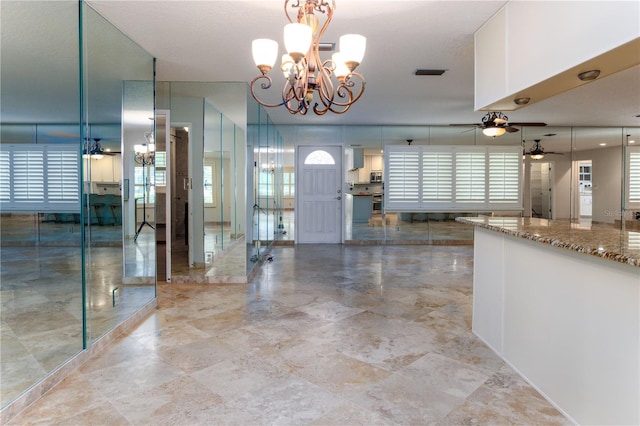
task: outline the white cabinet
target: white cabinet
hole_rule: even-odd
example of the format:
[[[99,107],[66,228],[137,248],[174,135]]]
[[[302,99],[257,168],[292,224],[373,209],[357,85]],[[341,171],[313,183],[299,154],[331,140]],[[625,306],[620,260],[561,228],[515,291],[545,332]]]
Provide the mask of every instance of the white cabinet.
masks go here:
[[[383,159],[382,155],[372,155],[368,157],[370,169],[371,172],[382,172],[383,170]]]

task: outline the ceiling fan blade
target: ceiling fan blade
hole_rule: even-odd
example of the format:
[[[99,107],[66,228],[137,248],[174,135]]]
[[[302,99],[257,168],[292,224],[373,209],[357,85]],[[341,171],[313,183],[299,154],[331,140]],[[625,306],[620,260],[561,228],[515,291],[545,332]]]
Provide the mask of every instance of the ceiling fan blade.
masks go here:
[[[519,129],[511,126],[507,126],[503,128],[509,133],[514,133],[519,131]]]
[[[542,122],[509,122],[509,125],[512,126],[537,126],[541,127],[543,126],[547,126],[547,124]]]
[[[473,127],[480,127],[483,125],[479,123],[469,123],[467,124],[449,124],[449,126],[456,126]]]

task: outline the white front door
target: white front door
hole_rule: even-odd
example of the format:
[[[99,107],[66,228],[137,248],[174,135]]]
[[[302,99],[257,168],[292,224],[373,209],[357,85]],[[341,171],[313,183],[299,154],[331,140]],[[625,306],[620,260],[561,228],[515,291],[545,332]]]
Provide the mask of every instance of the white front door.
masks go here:
[[[342,146],[309,146],[303,145],[298,147],[296,161],[296,234],[298,243],[342,243],[342,209],[343,203],[342,182]]]

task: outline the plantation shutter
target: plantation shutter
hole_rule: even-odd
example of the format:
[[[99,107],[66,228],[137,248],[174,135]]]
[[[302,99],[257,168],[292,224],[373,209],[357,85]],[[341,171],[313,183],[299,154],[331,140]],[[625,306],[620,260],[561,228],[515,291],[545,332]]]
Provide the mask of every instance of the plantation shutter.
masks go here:
[[[47,181],[48,203],[66,203],[77,204],[79,201],[79,192],[78,153],[75,151],[62,151],[49,149],[47,152]]]
[[[39,212],[80,212],[80,166],[78,147],[74,145],[42,144],[33,145],[0,145],[0,197],[2,211]]]
[[[486,183],[485,152],[456,152],[455,177],[456,203],[484,203],[485,199]]]
[[[428,151],[423,153],[422,172],[423,176],[422,193],[422,202],[451,202],[453,198],[453,156],[451,152],[443,151]]]
[[[521,191],[522,156],[520,147],[470,146],[411,146],[393,145],[385,147],[385,199],[384,203],[386,211],[411,211],[437,212],[522,210]]]
[[[401,208],[413,208],[419,205],[420,181],[420,154],[418,150],[411,150],[403,152],[391,152],[388,154],[387,175],[387,183],[385,187],[385,197],[387,197],[388,202]]]
[[[629,157],[628,169],[629,173],[628,186],[628,207],[636,208],[640,208],[640,148],[628,148],[629,152],[628,159]]]
[[[519,198],[520,176],[520,154],[517,152],[495,152],[489,151],[489,203],[517,203]]]

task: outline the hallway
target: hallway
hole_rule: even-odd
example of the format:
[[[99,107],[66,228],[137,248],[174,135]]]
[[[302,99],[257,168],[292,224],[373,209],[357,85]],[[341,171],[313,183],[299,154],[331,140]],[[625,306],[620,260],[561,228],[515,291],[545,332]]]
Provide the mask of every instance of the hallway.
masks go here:
[[[273,247],[271,262],[266,261],[250,284],[216,285],[164,283],[158,284],[158,310],[98,357],[91,360],[8,424],[182,425],[217,424],[315,424],[319,425],[390,424],[571,424],[470,332],[473,253],[471,246],[392,246],[302,245]]]

